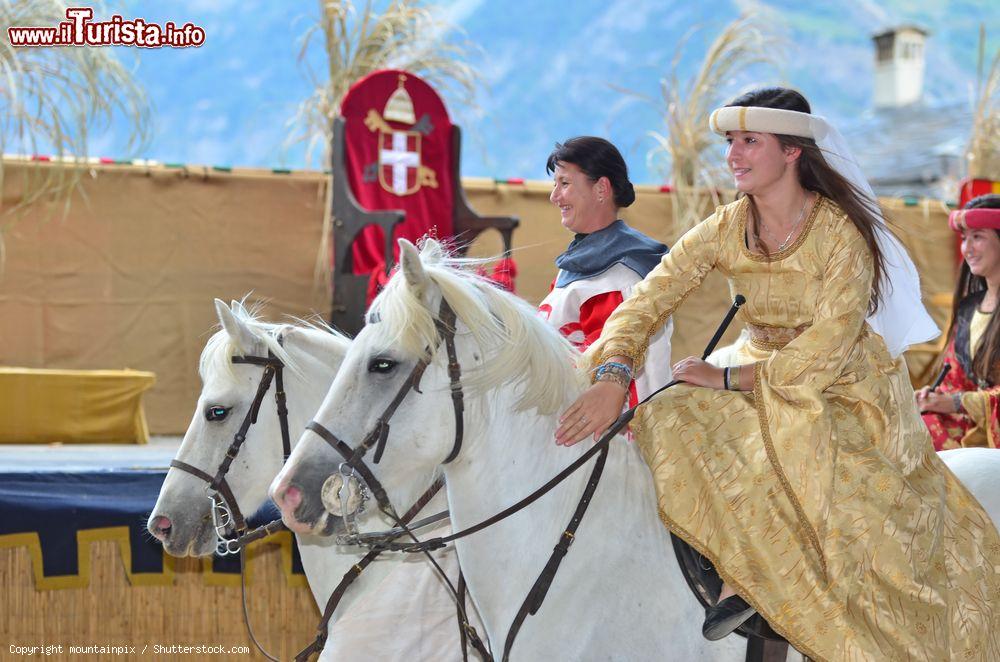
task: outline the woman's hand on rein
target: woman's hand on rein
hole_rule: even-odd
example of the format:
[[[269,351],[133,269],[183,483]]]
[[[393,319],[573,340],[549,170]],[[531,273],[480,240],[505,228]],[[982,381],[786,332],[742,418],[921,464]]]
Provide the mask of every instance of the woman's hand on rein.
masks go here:
[[[953,414],[957,412],[952,394],[945,394],[934,391],[921,389],[916,395],[916,399],[919,411],[922,413],[927,412],[947,414]]]
[[[561,416],[559,420],[560,424],[555,434],[557,445],[570,446],[580,441],[592,434],[595,441],[599,439],[601,434],[616,421],[621,414],[628,394],[627,390],[619,384],[609,381],[599,381],[588,388]]]
[[[680,361],[673,366],[672,378],[692,385],[718,389],[724,389],[723,369],[712,365],[699,358],[689,357]]]

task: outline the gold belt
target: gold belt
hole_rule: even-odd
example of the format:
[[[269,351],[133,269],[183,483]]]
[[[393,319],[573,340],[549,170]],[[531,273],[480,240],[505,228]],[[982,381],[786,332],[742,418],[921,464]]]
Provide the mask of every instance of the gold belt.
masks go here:
[[[758,348],[768,350],[776,350],[781,349],[807,329],[810,325],[804,324],[794,328],[780,327],[764,325],[751,324],[747,324],[747,328],[750,334],[751,342]]]

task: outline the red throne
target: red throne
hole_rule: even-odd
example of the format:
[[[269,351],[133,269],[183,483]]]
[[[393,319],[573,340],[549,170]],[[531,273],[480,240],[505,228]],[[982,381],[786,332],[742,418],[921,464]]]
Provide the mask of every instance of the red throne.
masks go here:
[[[397,237],[415,241],[428,234],[450,243],[461,255],[481,231],[492,228],[502,234],[505,256],[510,252],[513,230],[519,224],[515,217],[481,217],[470,208],[461,185],[459,173],[461,129],[452,124],[441,97],[417,75],[397,70],[380,70],[356,82],[344,97],[340,116],[334,122],[333,163],[333,243],[334,251],[332,324],[351,335],[361,328],[365,309],[397,258]],[[511,263],[505,259],[498,267],[498,281],[512,273]]]

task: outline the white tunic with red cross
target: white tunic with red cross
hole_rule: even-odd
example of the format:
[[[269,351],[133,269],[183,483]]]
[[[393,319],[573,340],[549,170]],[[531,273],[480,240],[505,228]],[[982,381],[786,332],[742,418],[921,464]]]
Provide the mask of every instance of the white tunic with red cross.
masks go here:
[[[642,279],[636,272],[620,262],[592,277],[575,280],[564,287],[555,287],[555,280],[550,292],[539,306],[539,313],[578,348],[583,351],[600,336],[605,322],[618,305],[631,295],[632,290]],[[630,389],[630,406],[634,404],[671,380],[670,342],[673,327],[671,318],[651,337],[644,367],[638,372]]]

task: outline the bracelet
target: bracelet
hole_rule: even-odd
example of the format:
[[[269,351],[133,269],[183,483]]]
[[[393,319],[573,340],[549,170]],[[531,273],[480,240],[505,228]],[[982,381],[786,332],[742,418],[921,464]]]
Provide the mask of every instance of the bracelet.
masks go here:
[[[615,372],[624,372],[631,380],[632,376],[632,369],[626,364],[618,362],[609,361],[598,366],[597,371],[599,373],[608,371]]]
[[[631,379],[626,378],[622,373],[607,371],[599,373],[595,376],[594,383],[603,381],[616,383],[628,391],[631,381]]]
[[[731,391],[741,391],[739,384],[742,366],[724,367],[723,377],[724,390]]]
[[[730,369],[729,390],[736,391],[740,391],[740,381],[742,366],[736,366]],[[733,370],[735,370],[735,378],[733,375]]]
[[[964,413],[964,408],[962,404],[962,393],[955,393],[951,395],[953,405],[955,409],[955,413]]]
[[[595,376],[593,381],[604,381],[603,375],[617,375],[621,377],[626,387],[632,382],[633,378],[632,369],[627,365],[622,363],[609,361],[598,366],[595,371]]]

